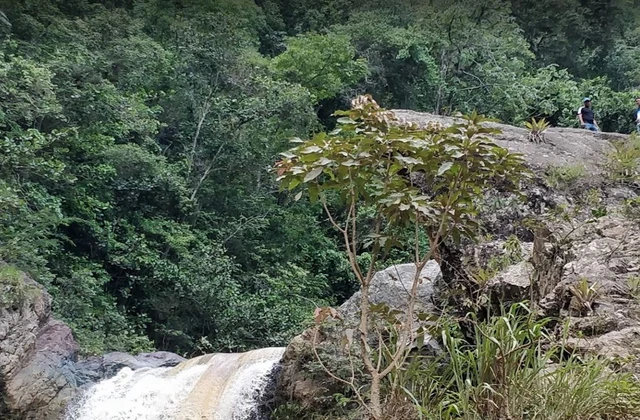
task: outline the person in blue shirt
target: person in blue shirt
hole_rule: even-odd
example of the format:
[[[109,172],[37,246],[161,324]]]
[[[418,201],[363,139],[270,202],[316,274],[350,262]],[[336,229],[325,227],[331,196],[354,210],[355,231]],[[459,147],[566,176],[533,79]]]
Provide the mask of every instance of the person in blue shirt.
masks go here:
[[[637,106],[637,108],[635,111],[635,120],[637,131],[640,135],[640,97],[637,97],[635,101]]]
[[[578,110],[578,118],[580,122],[581,127],[595,132],[601,131],[600,130],[597,123],[595,120],[594,112],[591,107],[591,101],[588,97],[583,99],[583,105]]]

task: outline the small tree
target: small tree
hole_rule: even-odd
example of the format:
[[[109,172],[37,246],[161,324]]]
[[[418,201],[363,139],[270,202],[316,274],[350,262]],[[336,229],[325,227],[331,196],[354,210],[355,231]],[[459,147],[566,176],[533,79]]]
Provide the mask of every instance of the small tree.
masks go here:
[[[473,238],[477,225],[475,200],[496,182],[504,188],[516,189],[519,178],[524,169],[521,157],[488,141],[486,135],[498,131],[480,125],[484,120],[475,113],[462,123],[448,127],[430,126],[424,129],[397,120],[393,113],[380,108],[370,96],[361,96],[354,100],[351,111],[339,112],[338,128],[329,134],[321,133],[306,141],[296,139],[297,145],[283,155],[283,159],[275,165],[282,189],[292,190],[303,186],[312,201],[320,200],[330,222],[341,233],[351,267],[360,284],[361,294],[358,334],[361,361],[370,379],[368,400],[362,396],[354,381],[340,378],[328,371],[331,376],[350,386],[373,419],[383,418],[381,381],[406,361],[413,342],[421,340],[420,333],[416,334],[416,320],[415,308],[422,270],[430,259],[438,258],[437,249],[448,236],[457,242],[462,237]],[[377,350],[370,345],[370,337],[382,337],[379,333],[372,336],[372,316],[369,291],[377,263],[381,261],[392,241],[387,231],[406,226],[414,227],[416,236],[424,231],[429,239],[429,249],[420,249],[420,241],[416,240],[414,250],[416,270],[406,308],[397,318],[397,344],[393,349],[392,354],[383,361],[378,352],[383,344],[380,338]],[[373,232],[366,238],[361,235],[357,223],[358,207],[373,207]],[[326,192],[337,192],[345,204],[346,214],[340,221],[327,205]],[[365,240],[371,243],[371,260],[367,267],[361,267],[356,257]],[[335,312],[327,310],[319,312],[321,319]],[[295,198],[301,198],[303,190]]]

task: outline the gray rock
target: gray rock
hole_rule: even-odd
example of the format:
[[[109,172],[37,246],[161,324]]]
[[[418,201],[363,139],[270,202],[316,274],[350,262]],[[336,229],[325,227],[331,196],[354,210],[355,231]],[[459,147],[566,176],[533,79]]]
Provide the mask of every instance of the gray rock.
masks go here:
[[[609,150],[611,141],[628,139],[626,135],[614,133],[593,133],[586,130],[567,128],[550,128],[545,132],[547,143],[537,144],[528,141],[528,129],[496,123],[488,123],[485,125],[500,129],[503,133],[494,137],[495,143],[514,152],[523,154],[529,166],[535,169],[545,169],[550,166],[583,165],[589,174],[594,175],[601,173],[602,156]],[[446,126],[459,121],[454,118],[407,110],[393,110],[397,117],[421,125],[425,125],[430,122],[438,122]]]
[[[372,305],[385,304],[391,308],[401,310],[407,307],[416,271],[416,264],[403,264],[392,266],[375,274],[372,280],[369,293],[369,300]],[[434,284],[442,278],[442,273],[437,262],[431,260],[426,264],[421,273],[417,297],[416,312],[433,312],[434,308],[433,300]],[[339,312],[347,323],[352,322],[358,317],[362,292],[358,291],[339,307]]]
[[[115,376],[122,369],[127,367],[133,370],[144,368],[172,367],[186,360],[186,359],[176,354],[168,352],[164,352],[142,353],[136,356],[120,352],[112,352],[102,356],[92,357],[81,361],[77,363],[77,370],[78,384],[83,385],[88,383],[92,383]]]
[[[593,353],[610,358],[620,358],[624,359],[637,356],[640,352],[640,327],[634,326],[617,331],[613,331],[597,337],[579,338],[573,338],[569,339],[567,347],[570,350]]]
[[[488,284],[489,289],[494,300],[506,304],[514,303],[526,300],[530,298],[531,277],[533,274],[533,268],[528,262],[524,261],[508,267],[493,278]]]
[[[74,363],[78,349],[68,326],[51,318],[51,298],[44,289],[22,272],[19,286],[25,291],[24,299],[9,306],[0,307],[0,377],[3,405],[0,409],[0,416],[13,416],[17,418],[33,420],[50,420],[61,418],[64,408],[73,395],[75,387],[75,368]],[[3,267],[7,265],[0,262]]]

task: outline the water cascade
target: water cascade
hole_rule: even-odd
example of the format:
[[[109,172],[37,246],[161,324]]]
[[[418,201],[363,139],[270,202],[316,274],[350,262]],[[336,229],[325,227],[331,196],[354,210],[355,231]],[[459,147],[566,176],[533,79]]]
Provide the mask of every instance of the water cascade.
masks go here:
[[[141,369],[134,371],[128,368],[122,369],[115,377],[102,381],[87,390],[80,400],[69,411],[65,420],[247,420],[259,418],[258,410],[259,404],[271,379],[271,373],[277,365],[284,352],[284,348],[267,348],[243,353],[207,355],[188,360],[172,368]]]

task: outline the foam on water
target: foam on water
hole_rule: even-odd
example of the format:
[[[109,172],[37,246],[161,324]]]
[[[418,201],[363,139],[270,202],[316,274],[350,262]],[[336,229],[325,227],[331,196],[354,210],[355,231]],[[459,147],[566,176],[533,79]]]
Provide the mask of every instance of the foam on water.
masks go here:
[[[267,348],[239,354],[218,354],[208,355],[189,360],[173,368],[142,369],[135,371],[125,367],[114,377],[100,382],[87,390],[77,404],[70,408],[65,420],[245,420],[255,411],[259,398],[268,382],[269,375],[284,353],[284,348]]]

